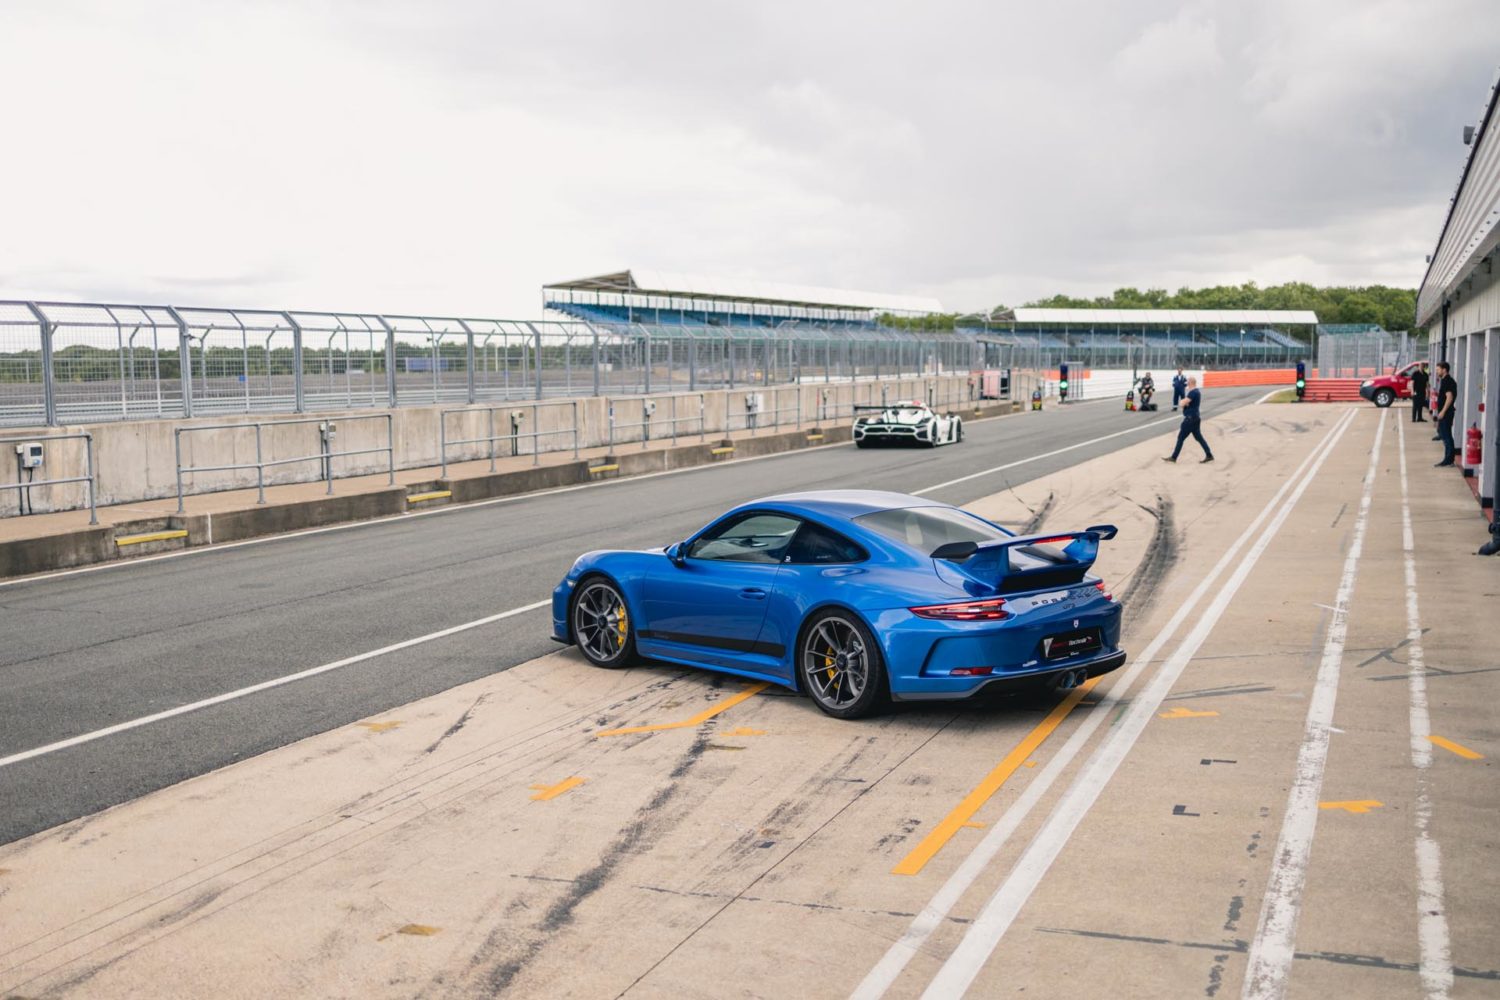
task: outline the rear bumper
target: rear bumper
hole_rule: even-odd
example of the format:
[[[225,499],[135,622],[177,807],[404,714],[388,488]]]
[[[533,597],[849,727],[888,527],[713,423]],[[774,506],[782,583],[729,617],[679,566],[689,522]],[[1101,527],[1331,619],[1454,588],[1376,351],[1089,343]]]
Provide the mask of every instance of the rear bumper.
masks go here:
[[[974,678],[974,686],[966,690],[930,691],[891,691],[894,702],[971,700],[1049,686],[1064,674],[1083,671],[1089,679],[1112,672],[1127,663],[1127,653],[1123,650],[1115,650],[1090,660],[1074,660],[1025,673],[1014,673],[988,678]],[[1085,678],[1078,678],[1080,684]]]

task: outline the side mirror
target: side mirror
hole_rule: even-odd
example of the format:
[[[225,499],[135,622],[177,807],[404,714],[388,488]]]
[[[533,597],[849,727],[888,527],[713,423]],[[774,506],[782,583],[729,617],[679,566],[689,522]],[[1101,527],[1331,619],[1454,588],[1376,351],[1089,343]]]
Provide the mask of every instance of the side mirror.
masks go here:
[[[685,562],[685,548],[684,543],[675,543],[665,548],[665,554],[670,561],[675,565],[679,567],[683,566]]]
[[[972,541],[948,542],[940,546],[931,553],[932,559],[941,559],[946,561],[963,562],[975,554],[979,547]]]

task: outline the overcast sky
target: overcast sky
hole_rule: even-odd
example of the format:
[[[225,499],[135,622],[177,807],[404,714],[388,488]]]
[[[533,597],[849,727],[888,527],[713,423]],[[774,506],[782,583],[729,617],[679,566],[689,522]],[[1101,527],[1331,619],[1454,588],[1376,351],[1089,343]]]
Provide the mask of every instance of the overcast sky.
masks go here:
[[[1417,285],[1462,164],[1461,125],[1476,121],[1500,60],[1500,4],[1493,0],[1055,0],[1051,2],[484,2],[97,2],[0,0],[0,181],[0,296],[534,317],[542,283],[634,266],[938,297],[951,309],[980,309],[1057,292],[1100,295],[1120,285],[1173,287],[1248,280]]]

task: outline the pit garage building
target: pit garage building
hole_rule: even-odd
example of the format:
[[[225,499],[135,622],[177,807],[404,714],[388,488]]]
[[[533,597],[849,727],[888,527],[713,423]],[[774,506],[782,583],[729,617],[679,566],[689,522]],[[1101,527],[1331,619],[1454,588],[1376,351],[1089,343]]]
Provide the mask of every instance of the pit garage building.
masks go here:
[[[1458,388],[1454,433],[1465,475],[1472,477],[1482,506],[1492,510],[1500,485],[1500,361],[1500,145],[1496,111],[1500,90],[1499,76],[1488,95],[1477,126],[1470,139],[1467,158],[1418,295],[1416,323],[1428,330],[1434,361],[1449,360]],[[1470,427],[1478,427],[1482,434],[1481,463],[1464,463],[1465,440]]]

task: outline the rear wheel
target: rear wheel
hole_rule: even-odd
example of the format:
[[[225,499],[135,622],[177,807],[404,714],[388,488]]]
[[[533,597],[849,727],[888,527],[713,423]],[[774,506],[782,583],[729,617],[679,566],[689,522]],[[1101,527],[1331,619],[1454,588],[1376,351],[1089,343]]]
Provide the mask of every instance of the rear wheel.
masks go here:
[[[817,614],[805,627],[798,654],[799,681],[819,709],[834,718],[851,719],[863,717],[883,706],[888,698],[888,685],[885,670],[878,646],[868,629],[850,613],[838,609]]]
[[[614,668],[627,665],[635,660],[635,641],[630,617],[623,596],[613,582],[603,577],[592,577],[583,581],[573,601],[572,629],[575,642],[587,660],[597,666]]]
[[[1395,396],[1393,391],[1388,388],[1381,388],[1376,391],[1373,396],[1373,400],[1376,406],[1380,408],[1388,408],[1394,402]]]

